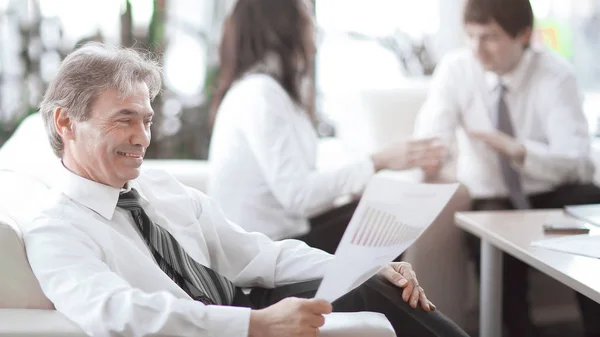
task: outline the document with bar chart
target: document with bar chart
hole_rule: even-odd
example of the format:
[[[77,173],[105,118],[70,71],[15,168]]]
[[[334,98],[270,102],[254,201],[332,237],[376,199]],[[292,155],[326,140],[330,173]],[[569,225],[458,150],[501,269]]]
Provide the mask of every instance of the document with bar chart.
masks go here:
[[[392,172],[383,172],[375,175],[369,183],[336,251],[335,256],[324,277],[315,297],[333,301],[361,284],[402,253],[422,234],[442,210],[456,191],[458,184],[424,184],[402,181],[402,175]]]

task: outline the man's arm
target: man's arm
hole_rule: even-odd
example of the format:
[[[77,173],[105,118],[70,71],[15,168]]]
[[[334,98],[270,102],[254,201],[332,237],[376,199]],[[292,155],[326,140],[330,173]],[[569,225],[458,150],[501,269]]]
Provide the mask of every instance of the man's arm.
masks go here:
[[[418,138],[438,137],[446,148],[446,157],[437,165],[423,168],[427,180],[431,180],[440,179],[440,171],[444,165],[448,163],[451,159],[451,153],[454,142],[455,132],[460,123],[459,88],[456,84],[461,82],[459,79],[461,70],[456,60],[446,57],[440,63],[437,67],[432,79],[429,89],[427,98],[420,111],[415,121],[414,136]]]
[[[551,78],[546,81],[541,81],[539,91],[543,93],[543,97],[539,98],[541,114],[539,122],[536,127],[541,128],[544,135],[545,141],[540,141],[529,139],[518,139],[498,131],[470,131],[469,136],[482,141],[500,154],[510,159],[515,167],[520,169],[526,175],[558,185],[575,182],[587,183],[593,179],[594,167],[589,157],[590,141],[588,126],[581,105],[581,98],[576,81],[573,75],[569,75],[560,80]]]
[[[589,156],[590,146],[590,139],[588,125],[582,110],[581,95],[575,77],[570,74],[561,81],[555,81],[547,84],[548,88],[544,91],[541,126],[546,134],[547,142],[542,142],[531,140],[524,140],[525,154],[522,169],[527,175],[559,184],[570,182],[588,182],[592,180],[594,168]]]
[[[212,200],[200,192],[192,188],[187,189],[198,203],[200,213],[199,220],[202,230],[211,252],[211,264],[217,271],[231,279],[239,286],[250,286],[259,285],[265,287],[273,287],[277,285],[292,283],[315,279],[322,277],[333,256],[317,249],[311,248],[298,240],[286,240],[274,242],[262,234],[245,232],[241,227],[227,221]],[[410,301],[414,307],[421,301],[424,310],[433,310],[435,306],[429,307],[430,303],[426,298],[422,288],[418,288],[418,282],[410,264],[403,262],[397,263],[393,262],[383,270],[382,275],[396,286],[409,289],[404,294],[404,301]],[[231,271],[226,267],[236,263],[242,263],[236,267],[243,269],[237,277],[230,277]],[[299,305],[288,303],[284,308],[300,308],[307,303]],[[318,303],[309,304],[309,306],[315,305],[324,310]],[[251,278],[242,280],[242,275],[246,278]],[[226,255],[235,251],[231,256]]]
[[[134,288],[122,278],[111,270],[102,260],[102,251],[88,235],[71,226],[65,225],[56,220],[38,219],[28,229],[24,237],[29,262],[45,294],[54,304],[57,309],[81,327],[87,334],[95,336],[136,336],[159,335],[182,336],[208,336],[221,335],[247,337],[250,315],[250,309],[219,306],[206,306],[190,299],[180,299],[165,291],[150,293]]]
[[[460,122],[459,91],[458,83],[462,83],[457,78],[461,70],[457,66],[456,62],[452,59],[444,58],[437,67],[434,74],[429,87],[427,98],[420,110],[415,123],[414,136],[418,138],[454,136],[454,133]]]
[[[237,286],[252,286],[273,287],[277,285],[293,283],[320,278],[333,257],[325,252],[312,248],[297,240],[272,241],[263,234],[246,232],[240,227],[226,220],[216,203],[196,189],[187,188],[190,195],[196,203],[198,223],[210,250],[211,267],[234,282]],[[308,336],[318,336],[318,330],[324,323],[323,315],[332,312],[332,304],[320,299],[286,298],[270,306],[259,310],[251,310],[248,337]],[[426,311],[435,310],[435,306],[427,299],[423,290],[419,285],[410,263],[392,263],[380,274],[396,286],[404,289],[402,297],[397,299],[409,302],[414,309],[419,305]]]
[[[210,253],[211,266],[239,286],[259,286],[271,288],[280,285],[316,279],[323,277],[326,268],[333,256],[318,249],[312,248],[299,240],[291,240],[273,241],[263,234],[257,232],[249,233],[239,226],[227,220],[217,203],[198,190],[187,187],[188,193],[196,204],[198,221],[202,234],[207,242]]]

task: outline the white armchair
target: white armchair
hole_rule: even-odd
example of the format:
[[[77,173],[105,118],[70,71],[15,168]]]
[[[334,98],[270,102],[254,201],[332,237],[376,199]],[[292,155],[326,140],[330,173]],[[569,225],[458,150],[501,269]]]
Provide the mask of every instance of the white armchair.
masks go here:
[[[41,203],[53,182],[53,173],[59,163],[51,152],[41,120],[38,115],[33,115],[25,120],[11,138],[0,149],[0,270],[3,275],[0,279],[0,337],[8,336],[33,337],[78,337],[86,335],[79,327],[54,309],[53,305],[44,295],[28,263],[24,246],[22,241],[20,228],[25,225],[35,213],[35,207]],[[331,314],[326,319],[326,325],[320,330],[320,335],[326,337],[356,337],[368,335],[372,337],[396,337],[392,327],[384,315],[368,312]],[[209,171],[207,163],[199,160],[145,160],[144,167],[163,168],[184,184],[204,191]]]

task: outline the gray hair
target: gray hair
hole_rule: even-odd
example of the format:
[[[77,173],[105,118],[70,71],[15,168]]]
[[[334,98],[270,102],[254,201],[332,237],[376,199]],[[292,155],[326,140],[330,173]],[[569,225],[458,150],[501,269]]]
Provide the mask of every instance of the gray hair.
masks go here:
[[[116,88],[121,98],[125,98],[131,94],[135,85],[140,82],[144,82],[148,87],[151,101],[157,96],[161,89],[161,66],[148,54],[143,55],[134,50],[94,42],[85,45],[67,56],[63,61],[56,77],[49,86],[40,105],[40,110],[53,151],[58,157],[62,157],[64,149],[64,144],[54,125],[54,113],[57,108],[66,109],[68,116],[76,121],[84,121],[91,118],[90,109],[96,98],[103,93],[111,89]]]

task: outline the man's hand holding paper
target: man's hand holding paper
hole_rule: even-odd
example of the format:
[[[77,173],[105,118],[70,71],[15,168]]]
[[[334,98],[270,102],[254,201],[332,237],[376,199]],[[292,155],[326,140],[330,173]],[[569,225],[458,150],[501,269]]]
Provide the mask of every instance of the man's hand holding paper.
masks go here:
[[[410,304],[411,307],[416,308],[419,304],[422,309],[428,312],[436,309],[435,305],[430,301],[428,300],[422,287],[420,286],[415,273],[412,269],[412,266],[406,262],[392,262],[381,270],[379,274],[393,284],[401,288],[404,288],[402,295],[402,299]]]
[[[395,285],[404,289],[402,299],[415,308],[419,305],[426,311],[434,310],[435,306],[429,302],[409,263],[391,263],[418,238],[433,221],[445,206],[457,189],[458,184],[428,184],[408,183],[402,180],[402,176],[395,172],[384,171],[375,175],[369,183],[338,247],[334,260],[325,275],[315,297],[332,302],[369,279],[377,273]]]

